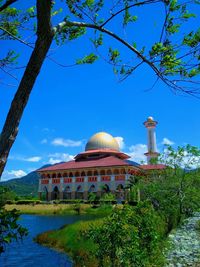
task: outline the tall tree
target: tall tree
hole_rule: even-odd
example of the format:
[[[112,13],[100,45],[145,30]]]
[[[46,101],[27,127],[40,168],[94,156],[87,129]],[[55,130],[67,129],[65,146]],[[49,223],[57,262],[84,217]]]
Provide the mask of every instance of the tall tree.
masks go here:
[[[64,4],[61,0],[55,4],[53,1],[45,0],[32,1],[36,4],[36,10],[34,6],[23,12],[13,6],[16,6],[20,3],[25,4],[24,0],[0,0],[0,40],[8,39],[18,41],[32,48],[33,50],[12,102],[4,125],[0,137],[0,177],[5,167],[9,152],[16,138],[20,121],[37,77],[45,60],[48,56],[48,52],[54,40],[59,45],[75,39],[87,33],[90,38],[91,36],[90,31],[93,31],[94,37],[89,39],[94,46],[95,52],[90,53],[81,59],[77,59],[75,64],[92,64],[99,56],[99,48],[104,44],[103,39],[106,35],[120,44],[119,48],[115,48],[108,46],[106,61],[113,65],[114,72],[119,74],[123,80],[130,75],[143,64],[147,65],[152,69],[156,76],[156,81],[161,80],[171,88],[174,92],[184,92],[188,94],[198,94],[198,83],[195,77],[199,74],[200,70],[199,64],[200,58],[200,52],[199,48],[200,38],[200,29],[191,29],[191,25],[185,27],[186,23],[197,16],[188,9],[190,5],[198,5],[199,0],[192,0],[188,2],[173,0],[116,0],[104,3],[104,0],[66,0]],[[138,47],[136,39],[128,39],[123,37],[120,33],[120,29],[127,29],[127,32],[133,28],[138,26],[136,13],[138,9],[153,6],[163,14],[163,20],[159,22],[160,28],[160,33],[157,40],[152,40],[151,45]],[[12,76],[7,67],[14,62],[15,58],[14,51],[8,51],[5,56],[0,61],[0,69]],[[23,25],[27,23],[34,25],[36,19],[36,38],[33,40],[34,44],[25,42],[26,31]],[[129,51],[132,59],[126,62],[121,54],[119,49],[124,47]],[[61,23],[54,24],[52,18],[57,14],[57,20],[61,19]],[[116,18],[119,25],[116,31],[115,22]],[[63,12],[59,7],[64,6]]]

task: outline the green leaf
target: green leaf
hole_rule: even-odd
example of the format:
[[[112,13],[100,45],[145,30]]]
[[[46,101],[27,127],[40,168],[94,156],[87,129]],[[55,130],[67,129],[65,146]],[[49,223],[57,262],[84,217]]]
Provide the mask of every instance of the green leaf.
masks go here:
[[[182,18],[186,19],[193,18],[191,17],[195,18],[196,16],[196,14],[186,12],[186,14],[185,12],[182,16]]]
[[[76,60],[76,64],[80,65],[81,64],[91,64],[95,62],[98,58],[98,56],[93,53],[92,53],[88,55],[87,55],[83,58],[82,59],[78,59]]]
[[[116,63],[118,62],[120,54],[120,52],[116,49],[109,48],[109,58],[111,62]]]

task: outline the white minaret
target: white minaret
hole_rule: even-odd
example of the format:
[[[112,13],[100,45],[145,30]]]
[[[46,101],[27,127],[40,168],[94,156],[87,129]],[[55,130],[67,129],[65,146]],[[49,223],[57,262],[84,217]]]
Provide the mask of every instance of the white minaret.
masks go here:
[[[154,121],[153,117],[149,117],[146,119],[148,120],[143,123],[147,129],[148,148],[148,152],[144,154],[147,156],[147,162],[148,164],[152,164],[151,161],[151,159],[156,158],[160,155],[159,154],[157,151],[156,143],[156,139],[155,128],[157,124],[157,121]]]

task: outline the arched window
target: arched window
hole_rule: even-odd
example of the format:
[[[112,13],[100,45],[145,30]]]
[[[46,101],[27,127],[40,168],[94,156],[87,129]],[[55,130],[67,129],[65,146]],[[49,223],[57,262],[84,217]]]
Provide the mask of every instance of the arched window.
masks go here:
[[[94,176],[98,176],[98,171],[96,169],[94,172]]]
[[[92,176],[92,171],[88,171],[87,174],[87,176]]]
[[[64,191],[67,192],[71,192],[70,186],[66,186]]]
[[[125,169],[121,169],[120,172],[120,174],[126,174],[126,173]]]
[[[56,178],[56,173],[53,173],[52,176],[52,178]]]
[[[73,177],[73,173],[71,171],[69,174],[69,177]]]
[[[108,175],[112,175],[112,171],[111,170],[107,170],[106,173]]]
[[[110,189],[108,185],[106,184],[104,184],[102,188],[102,191],[106,193],[110,192]]]
[[[64,172],[63,177],[68,177],[68,175],[69,174],[65,173]]]
[[[96,192],[95,186],[93,185],[91,185],[88,191],[89,192]]]
[[[83,170],[81,173],[81,176],[86,176],[85,172]]]
[[[117,174],[119,174],[119,170],[117,169],[115,169],[114,172],[115,176]]]
[[[77,172],[75,172],[75,176],[78,177],[80,176],[80,174],[77,170]]]
[[[58,173],[57,177],[60,178],[61,178],[61,173]]]
[[[78,186],[76,191],[78,192],[82,192],[83,190],[81,185]]]
[[[117,185],[116,190],[119,191],[123,191],[124,187],[122,184],[118,184],[120,185]]]
[[[101,170],[100,173],[100,175],[105,175],[105,170]]]

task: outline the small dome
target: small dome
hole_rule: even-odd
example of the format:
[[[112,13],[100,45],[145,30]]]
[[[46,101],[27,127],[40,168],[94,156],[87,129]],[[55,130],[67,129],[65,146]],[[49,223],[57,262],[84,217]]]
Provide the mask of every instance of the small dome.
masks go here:
[[[91,150],[102,149],[110,149],[119,151],[119,146],[115,138],[109,134],[104,132],[99,132],[92,136],[87,143],[85,149],[85,151]]]

